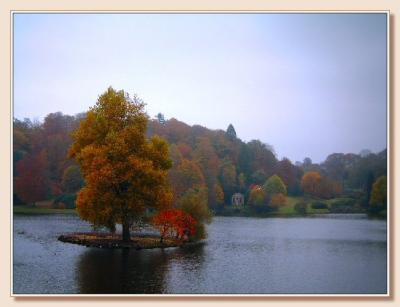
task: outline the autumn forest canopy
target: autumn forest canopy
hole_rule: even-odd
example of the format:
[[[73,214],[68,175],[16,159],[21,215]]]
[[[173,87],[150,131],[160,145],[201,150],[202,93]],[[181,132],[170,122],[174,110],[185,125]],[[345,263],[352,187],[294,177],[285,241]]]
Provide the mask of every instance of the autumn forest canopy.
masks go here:
[[[239,210],[244,207],[256,214],[266,214],[275,212],[291,198],[304,199],[295,206],[298,213],[304,212],[304,200],[312,202],[314,206],[323,208],[326,200],[336,199],[335,210],[347,212],[356,210],[375,212],[386,210],[386,189],[387,155],[386,149],[376,153],[365,151],[358,153],[332,153],[321,163],[315,163],[307,156],[302,162],[293,162],[286,158],[279,160],[271,147],[259,140],[244,142],[236,132],[233,123],[224,130],[213,130],[197,125],[190,126],[174,118],[166,119],[160,112],[154,119],[145,114],[143,102],[136,96],[130,97],[124,92],[109,88],[88,112],[70,116],[59,112],[48,114],[42,122],[14,119],[13,142],[14,205],[34,205],[41,201],[50,200],[53,207],[76,208],[81,217],[96,226],[104,226],[114,231],[116,223],[132,227],[138,218],[151,212],[155,214],[153,222],[160,227],[160,233],[174,230],[176,235],[205,236],[204,224],[210,220],[211,213],[224,214],[235,207]],[[232,204],[232,195],[243,194],[243,204]],[[173,226],[165,228],[167,220]]]

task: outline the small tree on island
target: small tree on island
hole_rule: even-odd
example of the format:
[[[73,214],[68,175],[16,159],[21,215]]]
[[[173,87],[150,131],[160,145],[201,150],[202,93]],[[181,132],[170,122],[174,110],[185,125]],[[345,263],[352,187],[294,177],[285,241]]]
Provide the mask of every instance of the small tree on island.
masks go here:
[[[104,226],[114,230],[116,222],[122,224],[122,235],[123,241],[130,241],[130,229],[135,220],[142,216],[147,208],[160,209],[170,207],[172,196],[168,182],[168,169],[173,165],[169,157],[168,144],[161,138],[157,136],[147,139],[145,135],[148,121],[148,117],[144,110],[144,103],[135,96],[131,99],[128,94],[123,91],[116,91],[111,87],[99,97],[97,103],[87,113],[86,118],[81,121],[80,125],[73,134],[73,143],[68,154],[77,161],[81,168],[85,184],[78,194],[77,199],[77,210],[81,218],[91,223],[95,226]]]
[[[194,240],[200,240],[206,238],[207,234],[205,224],[211,223],[212,217],[212,213],[209,209],[207,203],[207,187],[194,187],[187,190],[177,202],[177,208],[190,215],[194,220],[196,222],[195,227],[195,235]]]

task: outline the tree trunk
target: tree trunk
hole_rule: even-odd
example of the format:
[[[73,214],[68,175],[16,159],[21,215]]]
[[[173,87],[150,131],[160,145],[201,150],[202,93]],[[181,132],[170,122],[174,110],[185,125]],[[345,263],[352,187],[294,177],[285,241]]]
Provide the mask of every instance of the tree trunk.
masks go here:
[[[122,227],[122,237],[123,241],[128,242],[126,241],[130,241],[130,226],[128,222],[123,222]]]

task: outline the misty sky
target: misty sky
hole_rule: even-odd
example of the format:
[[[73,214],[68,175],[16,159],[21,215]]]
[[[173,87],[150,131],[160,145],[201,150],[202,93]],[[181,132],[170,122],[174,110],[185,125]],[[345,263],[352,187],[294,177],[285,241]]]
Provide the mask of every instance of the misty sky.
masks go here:
[[[233,124],[239,138],[245,141],[258,139],[273,146],[279,158],[287,157],[294,162],[308,156],[315,162],[323,161],[328,154],[336,152],[357,153],[366,148],[375,152],[386,148],[386,14],[369,14],[16,14],[14,20],[14,117],[21,119],[26,117],[41,120],[49,113],[59,111],[71,115],[88,110],[109,86],[139,95],[146,103],[146,110],[151,117],[161,111],[167,119],[174,117],[191,125],[198,124],[213,129],[226,129],[229,123]]]

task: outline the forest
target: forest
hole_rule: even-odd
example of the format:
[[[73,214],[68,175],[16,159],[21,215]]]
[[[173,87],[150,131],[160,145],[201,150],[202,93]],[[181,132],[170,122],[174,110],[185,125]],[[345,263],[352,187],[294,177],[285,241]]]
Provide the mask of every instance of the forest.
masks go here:
[[[167,173],[172,190],[173,203],[183,205],[194,201],[218,215],[232,215],[239,214],[266,215],[275,213],[290,200],[296,202],[292,206],[297,214],[305,214],[311,209],[319,209],[342,213],[357,212],[377,213],[386,211],[386,191],[387,153],[386,149],[376,153],[366,150],[357,153],[332,153],[321,163],[315,163],[306,156],[303,161],[291,161],[286,158],[278,159],[273,147],[259,140],[242,141],[231,123],[226,130],[212,130],[199,125],[191,126],[174,118],[166,119],[161,112],[153,118],[147,118],[146,137],[158,135],[169,143],[169,156],[172,161],[172,166]],[[14,118],[13,125],[13,205],[39,206],[45,204],[54,208],[76,208],[76,194],[85,184],[80,167],[67,153],[73,142],[71,135],[79,126],[88,113],[82,113],[72,116],[58,112],[48,114],[43,121],[36,121]],[[245,197],[243,206],[232,205],[232,195],[236,193],[240,193]]]

